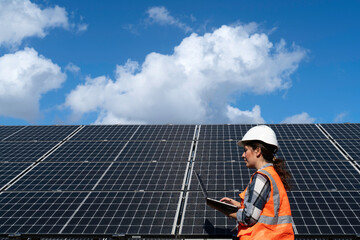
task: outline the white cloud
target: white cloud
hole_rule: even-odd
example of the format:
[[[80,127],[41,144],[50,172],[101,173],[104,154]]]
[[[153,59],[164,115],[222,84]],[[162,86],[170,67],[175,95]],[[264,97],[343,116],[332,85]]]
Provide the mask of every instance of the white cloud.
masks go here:
[[[316,119],[311,117],[310,116],[308,113],[304,112],[303,113],[291,116],[284,119],[281,123],[287,123],[291,124],[302,123],[314,123]]]
[[[69,63],[65,68],[65,70],[73,73],[78,73],[80,70],[80,68],[74,64],[73,63]]]
[[[62,73],[60,67],[52,62],[52,61],[40,55],[33,49],[29,48],[25,48],[24,50],[11,54],[7,54],[1,57],[0,58],[0,115],[24,119],[29,121],[33,121],[38,117],[39,109],[39,100],[43,94],[53,89],[59,88],[66,78],[66,74]]]
[[[135,122],[158,123],[215,123],[251,121],[258,122],[263,122],[259,107],[255,106],[252,111],[242,111],[233,107],[228,104],[245,92],[260,94],[269,93],[276,90],[289,88],[291,84],[290,76],[297,68],[299,63],[304,57],[306,52],[298,47],[288,50],[283,40],[274,46],[269,40],[266,34],[257,32],[257,24],[235,26],[223,26],[213,32],[200,36],[193,33],[174,48],[173,54],[165,55],[153,52],[147,55],[141,66],[136,62],[128,60],[127,64],[116,67],[116,76],[114,80],[104,76],[93,78],[88,78],[85,83],[76,87],[66,98],[65,106],[70,107],[75,115],[80,115],[90,112],[99,112],[97,123],[122,123]]]
[[[179,20],[170,15],[168,11],[165,7],[161,6],[162,7],[153,7],[151,8],[147,11],[148,17],[152,23],[157,23],[161,25],[172,25],[178,27],[182,29],[186,32],[191,32],[192,30],[192,28],[183,23]]]
[[[232,107],[233,106],[228,105],[227,108],[227,116],[230,121],[230,123],[243,124],[249,124],[253,123],[260,124],[264,124],[265,120],[261,117],[261,111],[260,106],[256,105],[254,107],[251,111],[241,111],[240,109]]]
[[[32,3],[28,0],[0,0],[0,46],[3,45],[14,47],[18,46],[24,38],[34,36],[40,37],[42,38],[46,36],[46,30],[55,27],[60,27],[67,28],[69,24],[66,10],[58,6],[51,8],[40,9],[36,4]]]
[[[334,122],[337,123],[343,122],[345,117],[347,117],[348,113],[347,112],[343,112],[339,114],[334,118]]]

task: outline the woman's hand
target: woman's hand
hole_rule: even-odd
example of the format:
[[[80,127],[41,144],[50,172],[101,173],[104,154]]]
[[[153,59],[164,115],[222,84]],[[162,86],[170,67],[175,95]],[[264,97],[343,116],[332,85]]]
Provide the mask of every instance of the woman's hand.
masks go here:
[[[241,207],[241,206],[240,202],[237,201],[230,198],[225,197],[219,200],[222,202],[223,202],[234,205],[239,208]]]

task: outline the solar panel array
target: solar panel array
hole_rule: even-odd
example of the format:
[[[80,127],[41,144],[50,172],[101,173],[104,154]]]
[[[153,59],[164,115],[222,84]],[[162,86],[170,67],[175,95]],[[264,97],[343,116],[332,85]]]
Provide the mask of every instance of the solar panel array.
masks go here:
[[[235,144],[253,125],[94,125],[90,126],[0,126],[0,236],[18,233],[23,234],[49,234],[54,237],[58,234],[116,234],[177,237],[230,237],[236,233],[236,221],[227,217],[207,206],[194,173],[194,169],[200,174],[211,197],[217,199],[227,196],[239,200],[238,195],[247,185],[254,170],[246,168],[241,156],[244,150]],[[360,167],[360,124],[270,124],[276,133],[279,141],[280,149],[276,156],[287,160],[287,166],[293,176],[292,189],[288,194],[291,205],[295,232],[299,235],[360,235]]]

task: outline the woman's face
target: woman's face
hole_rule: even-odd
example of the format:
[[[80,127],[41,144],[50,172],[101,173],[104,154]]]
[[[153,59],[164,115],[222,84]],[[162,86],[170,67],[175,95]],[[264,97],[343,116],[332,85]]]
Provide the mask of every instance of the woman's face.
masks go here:
[[[251,168],[255,168],[255,166],[257,162],[258,159],[256,155],[256,150],[253,150],[252,147],[244,145],[244,154],[243,152],[242,156],[246,164],[246,167]]]

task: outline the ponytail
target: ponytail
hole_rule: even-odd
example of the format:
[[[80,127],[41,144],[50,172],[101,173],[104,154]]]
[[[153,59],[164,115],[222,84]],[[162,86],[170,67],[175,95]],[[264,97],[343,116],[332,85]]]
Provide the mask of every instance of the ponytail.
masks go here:
[[[276,171],[281,179],[282,182],[286,190],[290,190],[291,188],[290,182],[291,176],[290,172],[286,169],[285,160],[277,158],[274,157],[272,162],[270,163],[273,163],[273,166]]]
[[[278,149],[274,146],[270,145],[260,141],[250,141],[245,144],[249,146],[254,150],[258,147],[261,149],[261,153],[264,158],[268,163],[272,163],[275,170],[279,176],[286,190],[290,190],[291,188],[290,183],[291,175],[289,171],[286,168],[285,160],[277,158],[274,156],[277,150]]]

